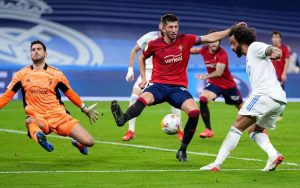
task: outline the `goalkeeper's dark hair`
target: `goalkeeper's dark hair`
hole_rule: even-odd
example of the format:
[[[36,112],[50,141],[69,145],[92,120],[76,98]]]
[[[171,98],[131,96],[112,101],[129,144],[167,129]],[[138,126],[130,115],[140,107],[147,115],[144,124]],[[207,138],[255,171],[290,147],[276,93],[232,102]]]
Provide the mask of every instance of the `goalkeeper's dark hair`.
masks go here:
[[[255,41],[256,41],[256,33],[254,28],[247,27],[243,25],[236,25],[238,26],[233,26],[230,30],[229,37],[234,36],[234,37],[238,43],[242,44],[246,44],[249,45]]]
[[[31,49],[33,45],[36,44],[41,44],[43,48],[43,49],[46,53],[46,47],[44,43],[39,40],[36,40],[31,42],[31,47],[30,45]]]
[[[169,22],[177,22],[175,21],[179,22],[179,19],[176,15],[172,14],[166,14],[162,16],[161,19],[161,23],[164,25],[168,24],[166,23]]]

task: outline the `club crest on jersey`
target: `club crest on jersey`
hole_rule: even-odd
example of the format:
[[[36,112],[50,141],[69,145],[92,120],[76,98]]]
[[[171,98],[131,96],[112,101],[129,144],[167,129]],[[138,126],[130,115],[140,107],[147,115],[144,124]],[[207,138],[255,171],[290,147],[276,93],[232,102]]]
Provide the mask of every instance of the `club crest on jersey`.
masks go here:
[[[174,63],[178,63],[176,62],[182,61],[182,53],[181,53],[177,55],[169,55],[164,57],[164,60],[166,64]]]
[[[181,52],[183,51],[183,47],[184,46],[180,45],[178,47]]]

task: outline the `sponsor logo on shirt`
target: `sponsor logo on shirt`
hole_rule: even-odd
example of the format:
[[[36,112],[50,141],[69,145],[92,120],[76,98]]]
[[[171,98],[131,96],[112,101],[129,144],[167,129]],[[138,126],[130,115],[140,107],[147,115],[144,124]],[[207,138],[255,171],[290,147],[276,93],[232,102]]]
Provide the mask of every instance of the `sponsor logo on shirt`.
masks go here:
[[[183,57],[182,59],[182,53],[181,53],[177,55],[169,55],[165,57],[164,58],[165,63],[168,64],[172,63],[176,63],[180,61],[182,61]]]

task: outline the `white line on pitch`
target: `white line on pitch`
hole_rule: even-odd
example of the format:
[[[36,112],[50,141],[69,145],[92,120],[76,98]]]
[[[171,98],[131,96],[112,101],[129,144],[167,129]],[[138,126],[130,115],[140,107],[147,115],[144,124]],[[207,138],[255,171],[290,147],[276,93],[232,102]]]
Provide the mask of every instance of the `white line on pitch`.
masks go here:
[[[211,172],[209,171],[202,171],[198,169],[194,169],[178,170],[174,169],[172,170],[96,170],[84,171],[79,170],[69,171],[68,170],[64,171],[59,170],[57,171],[53,170],[55,171],[0,171],[0,174],[41,174],[60,173],[151,173],[170,172]],[[262,171],[262,169],[222,169],[221,171],[229,172],[234,171]],[[300,171],[300,169],[278,169],[275,171]]]
[[[139,148],[148,149],[161,151],[176,152],[178,151],[173,149],[162,148],[150,146],[141,145],[124,143],[113,142],[105,141],[99,141],[95,140],[96,143],[104,144],[121,146]],[[251,161],[266,162],[265,160],[249,158],[234,157],[230,156],[227,158],[231,158],[233,159]],[[26,134],[28,133],[24,131],[5,129],[1,129],[0,127],[0,132],[14,133],[21,134]],[[199,152],[187,151],[188,154],[192,154],[206,156],[211,156],[215,157],[218,155],[214,154],[211,154]],[[286,162],[281,163],[283,164],[293,166],[300,166],[300,164],[296,163]],[[48,135],[48,137],[51,137],[63,139],[71,139],[68,137],[63,137],[55,135]]]

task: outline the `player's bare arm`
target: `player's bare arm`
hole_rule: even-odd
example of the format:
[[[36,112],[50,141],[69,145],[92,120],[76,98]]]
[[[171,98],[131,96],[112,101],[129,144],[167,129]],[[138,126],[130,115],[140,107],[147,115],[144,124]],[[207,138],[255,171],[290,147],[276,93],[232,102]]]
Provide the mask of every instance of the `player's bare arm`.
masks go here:
[[[146,65],[145,67],[145,61],[146,59],[142,53],[139,58],[139,65],[140,73],[142,81],[139,83],[139,87],[142,89],[144,88],[147,83],[145,69]]]
[[[129,59],[129,63],[128,70],[126,77],[126,81],[129,82],[135,81],[134,80],[134,75],[133,68],[135,60],[137,53],[142,49],[136,44],[131,51]]]
[[[276,47],[270,46],[266,49],[266,52],[265,53],[268,58],[272,60],[277,60],[281,58],[282,57],[282,53],[280,49]]]
[[[191,48],[190,53],[191,54],[199,54],[199,50],[202,48]]]
[[[281,78],[282,82],[286,82],[287,78],[287,74],[286,76],[287,72],[287,71],[289,64],[290,60],[291,59],[287,58],[285,59],[285,63],[282,75],[281,74]]]
[[[215,32],[202,36],[201,37],[201,41],[200,41],[202,44],[215,42],[223,39],[228,36],[229,32],[230,32],[230,28],[222,31]],[[235,25],[245,25],[243,26],[247,27],[247,24],[244,22],[241,22]]]
[[[226,65],[221,63],[217,63],[216,68],[216,70],[215,71],[210,73],[206,75],[199,75],[201,74],[197,75],[198,80],[199,79],[204,80],[211,78],[219,77],[223,75]]]

